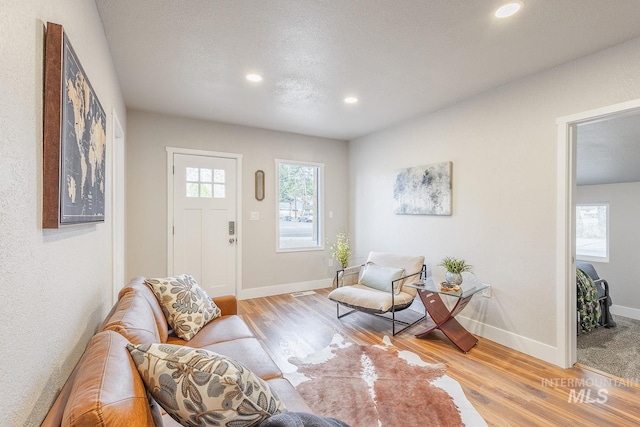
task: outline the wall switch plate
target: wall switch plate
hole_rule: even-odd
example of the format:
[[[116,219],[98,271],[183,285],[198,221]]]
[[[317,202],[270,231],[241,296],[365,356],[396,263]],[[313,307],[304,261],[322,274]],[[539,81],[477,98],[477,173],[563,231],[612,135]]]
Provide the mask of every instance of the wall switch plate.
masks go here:
[[[260,215],[259,211],[251,211],[250,214],[250,220],[255,221],[260,219]]]
[[[329,267],[333,267],[333,263],[334,261],[335,260],[331,259],[329,261]]]
[[[487,285],[488,287],[482,291],[482,296],[486,298],[491,298],[492,294],[492,289],[491,285]]]

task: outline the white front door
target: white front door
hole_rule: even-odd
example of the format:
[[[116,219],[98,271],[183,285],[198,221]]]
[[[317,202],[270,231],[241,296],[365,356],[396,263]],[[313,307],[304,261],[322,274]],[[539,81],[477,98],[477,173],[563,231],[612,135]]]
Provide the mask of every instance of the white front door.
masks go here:
[[[173,275],[187,273],[192,275],[211,297],[236,294],[236,264],[237,260],[236,229],[236,177],[237,159],[173,153]]]

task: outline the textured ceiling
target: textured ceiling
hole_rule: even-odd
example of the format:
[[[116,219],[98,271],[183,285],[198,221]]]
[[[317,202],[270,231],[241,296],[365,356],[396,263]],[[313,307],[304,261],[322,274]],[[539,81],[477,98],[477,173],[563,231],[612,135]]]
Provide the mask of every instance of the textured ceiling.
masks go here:
[[[540,71],[640,36],[640,9],[638,0],[523,0],[523,10],[512,18],[500,20],[491,15],[503,1],[487,0],[185,0],[96,0],[112,53],[126,103],[129,108],[347,140],[362,136]],[[251,84],[243,76],[250,71],[264,75],[264,82]],[[341,100],[351,94],[360,98],[358,105],[345,105]]]
[[[577,162],[576,181],[578,185],[587,185],[632,182],[640,182],[640,112],[629,115],[624,115],[602,121],[580,125],[577,129]]]

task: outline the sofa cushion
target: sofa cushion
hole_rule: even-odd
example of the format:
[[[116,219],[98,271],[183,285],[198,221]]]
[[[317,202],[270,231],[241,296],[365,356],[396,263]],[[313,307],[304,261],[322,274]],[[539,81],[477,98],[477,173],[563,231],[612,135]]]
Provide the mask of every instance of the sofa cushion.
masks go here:
[[[165,342],[168,335],[168,322],[156,297],[151,288],[144,283],[144,277],[136,277],[129,282],[127,286],[120,291],[119,297],[120,299],[127,290],[136,290],[143,296],[151,308],[157,327],[161,342]]]
[[[199,285],[193,277],[188,274],[183,274],[179,276],[164,278],[154,278],[145,280],[145,284],[151,287],[161,306],[164,314],[169,324],[173,329],[177,336],[187,341],[191,339],[208,322],[221,315],[221,311],[213,301]]]
[[[253,338],[243,338],[231,341],[227,341],[209,345],[203,348],[219,354],[223,354],[229,357],[240,361],[256,375],[264,380],[282,377],[282,372],[261,345],[257,339]]]
[[[154,420],[144,384],[126,348],[129,343],[124,337],[114,331],[105,331],[97,334],[90,341],[85,352],[78,365],[74,380],[63,414],[61,426],[72,426],[121,425],[122,420],[129,420],[131,425],[154,426]],[[160,412],[154,415],[160,417]]]
[[[132,343],[136,344],[160,342],[160,338],[154,316],[151,308],[144,297],[137,290],[131,290],[130,292],[126,292],[118,302],[115,309],[109,318],[104,320],[101,330],[109,330],[120,333]]]
[[[169,335],[166,342],[170,344],[181,345],[187,345],[191,347],[199,348],[219,342],[230,341],[243,338],[253,338],[254,336],[244,321],[236,314],[231,316],[222,316],[208,323],[191,339],[187,341],[172,334]]]
[[[272,390],[276,392],[282,401],[286,403],[287,410],[298,412],[312,412],[311,408],[307,404],[300,394],[286,378],[275,378],[267,381]]]
[[[366,286],[382,291],[391,292],[391,288],[393,285],[393,291],[397,294],[399,293],[402,284],[402,280],[398,280],[404,275],[404,269],[402,268],[389,267],[381,266],[371,262],[369,262],[364,266],[359,283]]]
[[[286,410],[279,398],[266,382],[259,378],[241,363],[229,358],[207,350],[167,344],[146,344],[136,346],[128,344],[128,348],[145,384],[157,402],[175,419],[185,425],[202,425],[206,424],[226,426],[243,425],[257,425],[266,418]]]

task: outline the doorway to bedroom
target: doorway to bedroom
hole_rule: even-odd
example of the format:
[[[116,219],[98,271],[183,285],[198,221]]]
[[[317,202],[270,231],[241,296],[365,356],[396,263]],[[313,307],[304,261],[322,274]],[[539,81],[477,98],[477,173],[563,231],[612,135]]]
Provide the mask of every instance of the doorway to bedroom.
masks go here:
[[[576,360],[581,365],[631,381],[640,382],[640,360],[636,357],[640,350],[640,294],[637,290],[639,280],[636,268],[640,229],[637,225],[637,219],[640,214],[640,146],[640,111],[622,111],[608,117],[583,122],[576,125],[575,143],[575,251],[578,271],[577,302],[578,319],[577,323]]]

